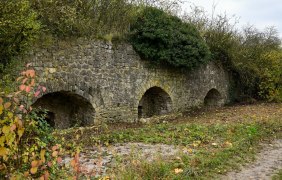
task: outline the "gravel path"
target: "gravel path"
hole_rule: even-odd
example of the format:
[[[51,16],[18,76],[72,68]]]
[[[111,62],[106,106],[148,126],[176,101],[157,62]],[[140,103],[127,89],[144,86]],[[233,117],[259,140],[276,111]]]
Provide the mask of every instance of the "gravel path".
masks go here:
[[[271,179],[272,175],[277,171],[282,168],[282,139],[274,141],[270,144],[265,145],[265,148],[258,154],[257,159],[255,162],[243,167],[240,172],[231,172],[226,175],[221,179],[234,180],[266,180]]]
[[[108,147],[101,147],[99,148],[95,147],[86,149],[80,153],[79,163],[80,161],[80,169],[83,174],[98,177],[106,175],[107,169],[115,165],[116,162],[115,157],[122,157],[123,161],[125,165],[131,156],[138,157],[147,161],[153,161],[157,158],[169,159],[169,158],[174,156],[180,153],[188,153],[187,151],[173,145],[157,144],[133,143],[125,143],[123,144],[116,144],[112,146]],[[69,164],[71,158],[65,157],[63,163]]]
[[[137,155],[143,159],[150,161],[154,161],[154,159],[160,155],[163,157],[168,158],[176,155],[180,153],[187,153],[180,148],[172,145],[156,144],[155,145],[140,143],[126,143],[124,144],[117,144],[110,147],[90,148],[81,153],[80,160],[80,165],[82,173],[84,174],[98,177],[102,175],[106,175],[107,169],[115,163],[115,156],[121,156],[125,161],[122,163],[126,163],[126,160],[130,155]],[[219,178],[225,180],[268,180],[278,171],[282,168],[282,139],[276,140],[270,144],[263,145],[262,152],[258,153],[256,161],[248,165],[243,167],[240,171],[234,172],[230,172],[226,175]],[[71,158],[66,158],[64,162],[69,162]]]

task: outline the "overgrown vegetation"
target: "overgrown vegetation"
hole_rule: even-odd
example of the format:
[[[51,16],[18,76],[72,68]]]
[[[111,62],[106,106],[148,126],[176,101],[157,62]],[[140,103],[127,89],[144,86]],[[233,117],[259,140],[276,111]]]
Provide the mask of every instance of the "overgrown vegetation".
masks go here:
[[[181,21],[178,17],[171,15],[178,6],[173,5],[176,1],[154,0],[150,1],[140,0],[133,1],[117,0],[83,0],[79,1],[55,0],[40,1],[32,0],[10,0],[0,2],[0,72],[1,76],[0,91],[0,178],[20,179],[27,178],[64,178],[70,176],[79,177],[78,152],[64,148],[64,139],[60,141],[51,134],[51,130],[43,116],[39,116],[31,106],[32,101],[46,88],[37,85],[34,71],[29,68],[23,72],[21,77],[16,81],[15,76],[23,64],[18,62],[14,59],[24,54],[38,40],[44,43],[48,39],[79,37],[92,37],[99,38],[106,35],[117,36],[131,35],[131,41],[136,49],[145,59],[149,59],[156,64],[164,64],[193,69],[209,61],[210,49],[212,58],[224,64],[238,80],[237,85],[242,87],[242,94],[252,97],[272,101],[282,101],[282,59],[281,42],[275,29],[271,28],[261,31],[249,26],[239,32],[227,16],[218,16],[212,19],[201,10],[196,8],[194,12],[181,19],[187,22]],[[116,173],[121,177],[146,179],[167,178],[183,179],[184,177],[199,178],[223,172],[234,166],[238,162],[242,162],[252,156],[260,141],[266,137],[281,137],[282,125],[281,118],[236,123],[202,124],[195,123],[179,124],[165,124],[148,126],[143,128],[109,132],[98,135],[89,136],[68,134],[58,135],[59,137],[64,136],[70,140],[75,136],[74,142],[79,139],[85,146],[96,144],[102,144],[106,145],[119,142],[130,142],[135,141],[147,143],[162,143],[180,145],[191,153],[170,162],[157,162],[149,164],[145,162],[137,163]],[[61,164],[62,158],[67,154],[74,156],[69,168]],[[147,6],[153,6],[161,9],[152,8]]]
[[[31,46],[32,42],[37,38],[40,31],[41,25],[39,21],[37,21],[37,13],[32,9],[28,0],[13,0],[9,1],[0,1],[0,15],[1,13],[0,20],[0,73],[2,72],[4,67],[9,63],[14,56],[20,55]]]
[[[56,37],[64,38],[69,37],[100,37],[109,34],[121,35],[128,32],[130,24],[139,10],[148,5],[153,6],[157,6],[167,11],[172,10],[178,5],[178,0],[128,0],[84,0],[76,1],[60,0],[44,1],[30,0],[31,6],[38,15],[38,19],[42,24],[44,30]]]
[[[56,37],[62,38],[69,37],[80,37],[84,36],[88,37],[95,36],[102,36],[106,34],[115,33],[122,33],[127,31],[129,23],[134,12],[134,9],[131,3],[123,0],[114,1],[110,0],[105,1],[103,0],[89,0],[73,1],[63,0],[43,1],[31,0],[31,4],[33,9],[38,13],[38,19],[42,24],[45,31]]]
[[[79,1],[57,0],[38,1],[36,0],[13,0],[9,1],[0,1],[0,73],[2,73],[3,69],[12,59],[17,58],[28,50],[35,44],[47,45],[59,39],[63,39],[83,37],[90,38],[105,38],[109,40],[114,36],[123,36],[129,31],[130,23],[136,18],[136,14],[147,6],[156,6],[167,11],[172,11],[178,7],[179,0],[121,0],[83,0]]]
[[[272,177],[272,180],[281,180],[282,178],[282,170],[279,171],[279,172]]]
[[[261,99],[271,101],[281,101],[282,93],[281,89],[282,85],[282,57],[281,40],[275,28],[270,26],[263,31],[260,31],[254,27],[249,25],[243,28],[241,31],[236,28],[237,19],[233,17],[229,17],[225,14],[221,15],[212,15],[212,19],[204,10],[194,6],[192,13],[184,15],[183,20],[191,23],[195,25],[201,33],[201,34],[205,39],[212,53],[213,59],[217,60],[222,63],[232,72],[234,79],[238,80],[236,85],[240,90],[241,95],[251,97],[257,99]]]
[[[140,142],[152,144],[170,144],[175,145],[187,153],[178,154],[171,158],[167,159],[157,159],[152,162],[148,162],[143,158],[135,158],[139,156],[137,155],[126,160],[127,163],[123,164],[124,160],[111,171],[113,177],[117,179],[188,179],[214,178],[216,175],[225,173],[233,168],[238,168],[240,165],[253,160],[261,142],[282,137],[281,111],[278,112],[282,105],[276,105],[270,108],[265,105],[261,106],[257,106],[240,108],[233,107],[228,110],[205,114],[183,120],[179,123],[157,124],[148,125],[141,128],[116,130],[117,131],[106,131],[99,135],[94,133],[93,129],[89,130],[83,129],[72,131],[82,135],[79,140],[84,146],[89,147],[89,145],[98,144],[109,145],[117,143]],[[73,133],[61,133],[56,134],[75,141]],[[272,108],[276,109],[272,111],[278,113],[276,114],[268,112]],[[256,111],[264,111],[271,113],[264,116],[263,112]],[[226,120],[221,120],[223,116]],[[233,114],[238,112],[238,115]],[[220,122],[215,121],[220,120]]]
[[[271,101],[281,101],[282,97],[282,68],[281,41],[275,28],[267,28],[262,32],[251,26],[247,26],[240,31],[236,27],[236,20],[224,15],[209,15],[202,9],[195,7],[192,12],[181,17],[182,21],[177,17],[172,15],[181,9],[179,0],[166,1],[162,0],[133,0],[129,1],[121,0],[116,1],[110,0],[105,1],[101,0],[63,1],[56,0],[50,1],[20,0],[13,0],[0,2],[0,41],[0,71],[3,75],[3,68],[13,59],[26,52],[36,40],[44,44],[55,39],[85,37],[99,38],[104,37],[109,40],[115,37],[126,37],[131,33],[131,41],[135,48],[145,59],[150,59],[153,63],[163,64],[163,63],[178,67],[184,67],[192,69],[208,61],[209,53],[208,49],[210,49],[213,60],[217,60],[225,65],[236,79],[235,88],[240,87],[239,94],[253,98]],[[159,10],[151,7],[156,7],[165,11]],[[204,38],[205,44],[201,39]]]
[[[197,30],[193,24],[189,23],[185,23],[181,21],[178,17],[171,15],[159,9],[150,7],[144,9],[135,22],[131,26],[131,35],[130,40],[134,47],[136,51],[140,54],[143,59],[149,60],[154,64],[166,64],[175,67],[183,67],[190,70],[200,66],[201,65],[207,63],[210,59],[210,53],[208,48]]]
[[[74,177],[78,175],[77,164],[78,154],[71,164],[73,171],[67,171],[64,165],[62,163],[62,157],[72,152],[71,148],[68,152],[52,134],[52,130],[44,118],[44,113],[39,114],[36,110],[31,107],[31,104],[36,97],[45,92],[46,88],[38,85],[36,82],[35,71],[28,67],[17,80],[18,84],[14,92],[8,94],[0,89],[0,179],[27,179],[31,178],[52,179],[70,177]]]

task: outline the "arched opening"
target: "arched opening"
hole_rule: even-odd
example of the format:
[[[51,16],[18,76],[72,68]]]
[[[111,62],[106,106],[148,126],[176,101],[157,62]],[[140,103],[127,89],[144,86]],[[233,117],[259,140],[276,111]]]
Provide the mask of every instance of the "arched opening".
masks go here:
[[[46,119],[50,126],[55,128],[62,129],[77,126],[85,126],[93,124],[95,115],[95,110],[89,101],[83,97],[76,94],[69,92],[61,91],[47,94],[38,99],[33,105],[33,107],[42,109],[47,110]]]
[[[214,89],[212,89],[209,91],[208,92],[204,99],[204,105],[207,106],[218,106],[222,105],[221,99],[222,101],[221,95],[218,90],[217,90],[213,88]]]
[[[147,118],[151,117],[155,115],[159,115],[168,114],[172,109],[172,101],[169,95],[162,89],[158,87],[153,87],[149,89],[148,89],[143,96],[140,101],[138,107],[138,118]]]

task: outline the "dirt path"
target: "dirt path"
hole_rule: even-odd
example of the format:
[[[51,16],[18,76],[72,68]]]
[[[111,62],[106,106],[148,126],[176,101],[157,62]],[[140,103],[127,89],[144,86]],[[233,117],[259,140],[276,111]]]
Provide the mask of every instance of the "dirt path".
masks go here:
[[[270,144],[264,145],[265,146],[261,152],[257,155],[257,159],[255,162],[243,167],[240,172],[231,172],[226,175],[226,176],[222,177],[222,179],[235,180],[266,180],[271,179],[272,175],[277,171],[282,168],[282,139],[278,140],[276,140]]]
[[[150,162],[160,158],[164,159],[168,159],[171,157],[175,157],[175,155],[181,153],[179,152],[185,153],[189,153],[185,150],[181,150],[178,146],[162,144],[157,144],[151,145],[153,144],[137,143],[125,143],[123,144],[116,144],[112,146],[106,147],[101,147],[99,148],[95,147],[86,149],[80,153],[80,169],[83,174],[93,176],[98,178],[98,177],[106,175],[107,169],[111,168],[116,165],[116,158],[122,157],[122,163],[125,164],[130,162],[130,159],[134,157],[138,159],[145,159]],[[71,159],[69,156],[64,159],[64,163],[68,164]]]
[[[81,169],[84,174],[90,175],[98,177],[102,175],[106,175],[106,171],[115,160],[115,157],[120,156],[124,157],[123,163],[126,163],[126,160],[130,155],[139,156],[148,160],[152,161],[160,155],[167,158],[170,156],[174,156],[182,150],[174,146],[161,144],[153,145],[141,143],[126,143],[124,144],[117,144],[111,147],[92,148],[81,154],[80,161]],[[262,152],[258,153],[256,161],[246,166],[242,167],[241,171],[231,172],[224,176],[220,177],[220,179],[225,180],[270,180],[273,175],[282,168],[282,139],[278,139],[280,140],[276,140],[270,144],[263,145]],[[69,157],[66,161],[70,161]]]
[[[95,135],[103,132],[103,130],[96,127],[83,129],[83,134],[81,137],[80,142],[86,142],[87,145],[84,150],[80,155],[80,165],[82,173],[86,175],[90,175],[94,177],[98,177],[102,175],[106,175],[106,171],[111,169],[116,164],[120,163],[125,164],[130,156],[141,156],[141,159],[154,159],[154,156],[159,158],[160,153],[164,158],[174,157],[178,152],[185,153],[181,148],[175,146],[160,144],[156,144],[152,145],[143,143],[138,143],[134,142],[121,144],[112,144],[108,147],[93,147],[89,142],[89,138]],[[264,121],[276,119],[280,122],[282,115],[282,104],[261,104],[224,107],[205,111],[196,112],[186,117],[182,117],[170,123],[196,123],[203,124],[226,123],[240,123],[258,121]],[[263,146],[261,152],[257,154],[257,161],[254,162],[246,166],[242,167],[242,171],[229,173],[225,176],[217,177],[226,180],[235,180],[233,179],[244,180],[254,179],[258,180],[271,179],[271,176],[276,173],[280,169],[282,169],[282,139],[276,140],[270,144]],[[110,124],[108,131],[118,131],[129,128],[140,128],[146,125],[142,124],[128,124]],[[75,134],[78,130],[74,128],[64,139],[74,140]],[[65,162],[67,163],[71,159],[66,157]]]

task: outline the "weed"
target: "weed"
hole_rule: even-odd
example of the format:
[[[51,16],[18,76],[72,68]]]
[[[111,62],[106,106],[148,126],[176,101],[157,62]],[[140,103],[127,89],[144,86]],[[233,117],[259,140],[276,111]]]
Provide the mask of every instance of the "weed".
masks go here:
[[[119,143],[138,142],[143,143],[176,145],[177,148],[184,149],[186,153],[175,154],[175,158],[169,159],[158,158],[152,162],[143,157],[133,156],[131,160],[125,160],[132,163],[125,163],[124,157],[120,157],[116,160],[119,164],[111,174],[111,177],[118,179],[190,179],[213,178],[219,174],[223,174],[232,169],[237,168],[242,164],[249,162],[253,160],[262,140],[266,140],[274,138],[282,138],[281,104],[275,105],[261,105],[242,107],[232,107],[234,110],[227,110],[220,112],[216,110],[215,114],[211,112],[197,118],[199,122],[191,120],[191,122],[182,120],[178,123],[175,122],[163,124],[155,124],[145,125],[139,128],[135,128],[112,130],[104,130],[97,134],[92,131],[84,131],[79,140],[83,147],[87,147],[94,144],[107,145]],[[232,120],[239,109],[247,109],[247,112],[241,113],[237,120]],[[216,121],[210,123],[210,114],[212,114],[214,119],[224,117],[224,122]],[[68,136],[72,142],[73,133],[68,133],[64,135],[58,133],[57,136]],[[257,111],[268,112],[267,117],[264,113],[260,115]],[[231,122],[225,122],[228,117],[232,118]],[[247,114],[251,111],[258,114]],[[265,108],[269,106],[268,110],[261,110]],[[208,120],[201,122],[206,118]],[[273,110],[273,113],[269,110]]]
[[[278,172],[277,171],[277,175],[276,173],[272,178],[272,180],[282,180],[282,169]]]

